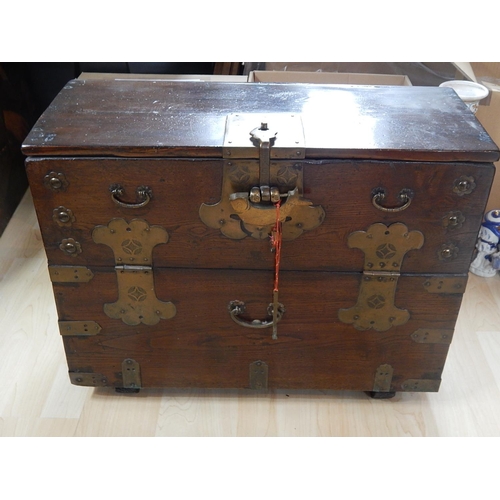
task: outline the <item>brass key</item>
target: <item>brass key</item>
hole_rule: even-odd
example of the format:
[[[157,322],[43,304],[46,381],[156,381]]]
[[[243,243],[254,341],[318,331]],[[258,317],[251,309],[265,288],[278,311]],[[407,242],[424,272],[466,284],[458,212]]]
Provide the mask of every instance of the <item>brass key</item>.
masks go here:
[[[278,290],[274,290],[273,293],[273,312],[272,339],[276,340],[277,338],[277,333],[278,313],[278,309],[280,305],[278,299]]]

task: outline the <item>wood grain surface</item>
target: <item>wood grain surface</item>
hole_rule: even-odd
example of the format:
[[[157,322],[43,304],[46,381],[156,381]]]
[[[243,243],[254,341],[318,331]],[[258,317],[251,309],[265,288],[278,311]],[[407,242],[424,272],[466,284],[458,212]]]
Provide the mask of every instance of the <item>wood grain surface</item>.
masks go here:
[[[426,87],[390,87],[240,83],[141,81],[74,80],[67,84],[48,111],[44,113],[27,138],[23,147],[24,154],[34,155],[86,155],[184,157],[221,157],[226,117],[229,113],[300,113],[303,120],[307,158],[361,158],[394,160],[493,161],[498,159],[498,149],[471,112],[451,89]]]
[[[202,204],[214,205],[220,202],[223,170],[223,160],[129,159],[98,158],[42,159],[34,158],[27,161],[28,175],[50,264],[67,265],[115,265],[112,249],[93,241],[92,232],[97,225],[107,225],[113,218],[144,219],[151,225],[161,225],[169,235],[168,243],[155,247],[153,258],[155,267],[258,269],[273,269],[273,258],[268,240],[259,240],[249,237],[239,240],[229,239],[218,229],[207,227],[200,219],[199,211]],[[355,231],[366,231],[373,223],[404,223],[410,231],[421,231],[425,240],[423,247],[406,253],[401,269],[403,273],[465,273],[468,269],[494,172],[492,164],[325,160],[296,162],[303,167],[304,198],[323,208],[326,214],[321,226],[283,243],[281,268],[285,270],[362,271],[364,255],[361,250],[348,248],[348,236]],[[118,183],[124,187],[126,200],[134,201],[137,186],[148,185],[153,191],[153,199],[143,208],[121,208],[111,200],[110,186]],[[405,188],[415,193],[411,205],[402,212],[389,213],[373,208],[373,190],[383,187],[387,193],[386,206],[398,205],[397,195]],[[51,172],[63,173],[68,184],[64,189],[54,191],[44,186],[44,177]],[[62,239],[72,237],[82,245],[82,254],[67,256],[59,249]],[[61,206],[71,210],[75,218],[73,223],[62,227],[53,220],[54,210]],[[453,188],[461,178],[474,179],[474,187],[469,194],[458,195]],[[453,258],[442,260],[439,255],[444,245],[451,245],[459,251]],[[459,226],[445,226],[447,218],[458,213],[463,218]],[[248,192],[253,184],[242,184],[237,189]]]
[[[110,388],[84,388],[69,384],[65,355],[57,326],[57,316],[40,233],[30,196],[27,194],[0,240],[0,311],[2,330],[0,337],[0,436],[324,436],[500,436],[500,374],[497,361],[500,357],[500,278],[485,279],[470,275],[439,393],[400,393],[392,400],[372,400],[363,393],[350,391],[301,391],[273,390],[267,393],[257,393],[246,390],[176,389],[149,389],[135,395],[118,395]]]

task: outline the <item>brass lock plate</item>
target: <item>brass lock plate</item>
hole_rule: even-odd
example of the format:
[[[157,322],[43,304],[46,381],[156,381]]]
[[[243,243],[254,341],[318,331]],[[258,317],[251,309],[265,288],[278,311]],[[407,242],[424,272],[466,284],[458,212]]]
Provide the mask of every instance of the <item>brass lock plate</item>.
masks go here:
[[[305,141],[301,115],[290,113],[236,113],[227,115],[223,149],[223,157],[227,159],[246,159],[259,158],[259,149],[256,148],[251,136],[251,131],[263,123],[268,124],[271,130],[276,131],[274,144],[270,150],[270,157],[276,159],[300,159],[305,158]]]

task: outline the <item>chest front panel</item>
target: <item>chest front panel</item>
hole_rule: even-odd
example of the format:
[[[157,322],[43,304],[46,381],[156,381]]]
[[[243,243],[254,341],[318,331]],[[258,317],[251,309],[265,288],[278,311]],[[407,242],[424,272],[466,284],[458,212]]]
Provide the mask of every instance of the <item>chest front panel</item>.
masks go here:
[[[168,234],[168,244],[155,246],[153,252],[155,265],[160,267],[269,269],[273,262],[269,241],[269,226],[275,223],[274,209],[267,210],[264,234],[254,230],[255,224],[245,223],[245,216],[228,201],[232,193],[248,192],[255,183],[256,162],[242,162],[231,168],[223,160],[212,160],[69,158],[63,159],[36,159],[28,162],[28,171],[34,196],[41,201],[37,208],[49,262],[55,265],[116,265],[112,248],[95,243],[92,236],[95,227],[109,224],[115,217],[126,220],[143,219],[150,225],[161,225]],[[289,176],[282,180],[284,193],[296,186],[297,172],[301,173],[303,196],[325,214],[314,230],[296,229],[308,216],[291,211],[292,220],[283,222],[284,238],[281,269],[298,270],[362,271],[363,253],[348,247],[348,236],[356,231],[365,231],[374,223],[403,223],[411,230],[420,231],[424,237],[422,248],[405,256],[401,271],[411,273],[462,273],[467,271],[494,171],[491,165],[464,163],[435,164],[431,163],[322,160],[324,161],[276,162],[271,171],[279,184],[279,171]],[[142,207],[137,200],[137,191],[143,185],[151,191],[151,200]],[[60,244],[69,237],[80,244],[76,252],[65,252]],[[411,202],[406,209],[398,196],[406,191],[412,194]],[[224,193],[222,180],[225,175],[234,179]],[[64,178],[59,188],[50,187],[50,179]],[[111,189],[119,184],[124,193],[114,196]],[[385,198],[378,201],[376,193],[385,193]],[[287,200],[281,209],[286,219]],[[293,239],[287,240],[286,233],[289,228]],[[313,219],[321,216],[313,212]]]

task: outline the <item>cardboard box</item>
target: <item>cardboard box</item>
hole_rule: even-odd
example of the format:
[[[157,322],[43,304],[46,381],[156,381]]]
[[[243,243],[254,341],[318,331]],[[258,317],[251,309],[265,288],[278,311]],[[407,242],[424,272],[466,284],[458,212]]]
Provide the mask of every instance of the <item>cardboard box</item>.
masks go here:
[[[344,73],[322,72],[290,71],[264,71],[254,70],[248,76],[248,82],[279,83],[301,83],[324,84],[370,85],[381,85],[408,86],[412,85],[408,77],[404,75],[367,74],[357,73]]]
[[[496,62],[472,62],[471,66],[475,74],[477,82],[487,87],[490,91],[488,98],[482,101],[477,111],[476,116],[496,144],[500,146],[500,63]],[[496,209],[500,209],[500,161],[495,163],[497,171],[486,208],[486,211]]]
[[[479,81],[484,85],[489,88],[490,92],[488,105],[479,106],[476,116],[480,122],[496,144],[500,146],[500,85],[496,85],[485,81]],[[495,163],[497,171],[492,187],[486,208],[486,211],[496,209],[500,209],[500,161]]]

